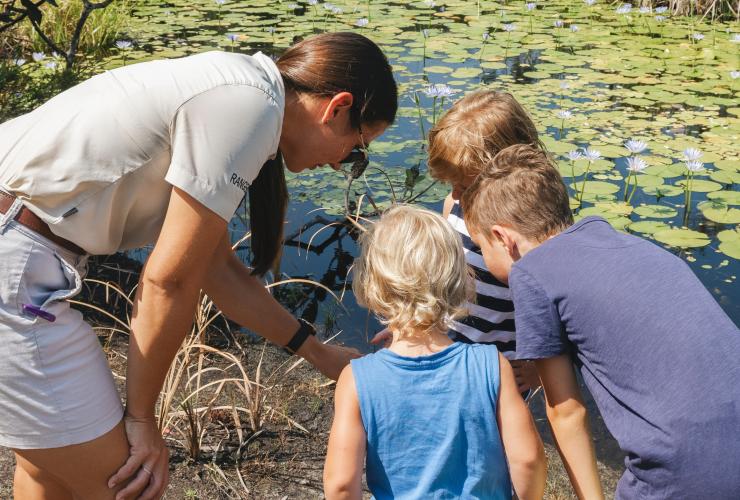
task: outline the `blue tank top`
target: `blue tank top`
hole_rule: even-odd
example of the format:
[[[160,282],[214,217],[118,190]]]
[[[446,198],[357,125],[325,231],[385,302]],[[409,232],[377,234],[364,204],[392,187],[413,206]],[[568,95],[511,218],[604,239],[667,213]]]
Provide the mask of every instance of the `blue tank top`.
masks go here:
[[[366,473],[368,486],[376,499],[401,498],[474,498],[497,499],[511,498],[511,484],[496,417],[500,375],[497,349],[491,345],[458,343],[432,355],[412,358],[399,356],[387,349],[351,361],[367,443]]]

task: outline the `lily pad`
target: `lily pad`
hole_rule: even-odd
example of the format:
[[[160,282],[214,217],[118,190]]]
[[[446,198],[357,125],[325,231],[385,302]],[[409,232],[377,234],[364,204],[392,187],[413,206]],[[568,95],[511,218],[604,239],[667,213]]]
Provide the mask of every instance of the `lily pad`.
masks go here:
[[[673,209],[673,208],[661,205],[643,205],[635,208],[634,212],[639,215],[643,217],[662,218],[671,218],[677,216],[677,210]]]
[[[647,187],[643,189],[643,192],[648,195],[664,197],[671,197],[680,195],[684,193],[683,188],[677,186],[669,185],[658,185],[660,186]]]
[[[628,227],[629,230],[641,233],[648,234],[652,234],[657,232],[666,230],[671,229],[669,225],[663,222],[659,221],[654,221],[646,220],[644,221],[639,221],[631,223]]]
[[[699,179],[692,179],[690,186],[692,192],[702,192],[706,193],[722,189],[722,185],[716,182]],[[686,183],[686,179],[676,182],[676,186],[680,186],[683,188]]]
[[[740,223],[740,209],[730,207],[726,204],[715,200],[709,200],[698,204],[698,207],[701,211],[704,217],[712,221],[724,224],[736,224]]]
[[[717,201],[729,205],[740,205],[740,191],[731,191],[723,190],[721,191],[715,191],[707,194],[707,198],[711,200]]]
[[[697,231],[684,228],[676,228],[672,229],[658,231],[652,235],[658,241],[673,247],[686,248],[696,248],[703,247],[709,244],[711,240],[709,238],[706,234]]]
[[[740,229],[737,228],[733,230],[725,230],[718,233],[717,236],[720,242],[719,249],[721,252],[735,259],[740,259]]]
[[[720,170],[716,170],[718,171],[713,171],[710,175],[711,179],[717,182],[725,184],[733,184],[740,183],[740,172],[735,172]]]

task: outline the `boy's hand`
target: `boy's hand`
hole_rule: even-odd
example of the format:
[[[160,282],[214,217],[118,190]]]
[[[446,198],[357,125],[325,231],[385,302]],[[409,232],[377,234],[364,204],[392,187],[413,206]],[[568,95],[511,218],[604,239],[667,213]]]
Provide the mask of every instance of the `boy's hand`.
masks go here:
[[[541,384],[535,364],[533,362],[524,360],[512,360],[510,363],[514,371],[515,379],[520,393],[523,393],[529,390],[536,390]]]
[[[386,348],[390,346],[392,342],[392,333],[390,329],[386,328],[376,334],[370,341],[371,344],[377,345],[381,345]]]

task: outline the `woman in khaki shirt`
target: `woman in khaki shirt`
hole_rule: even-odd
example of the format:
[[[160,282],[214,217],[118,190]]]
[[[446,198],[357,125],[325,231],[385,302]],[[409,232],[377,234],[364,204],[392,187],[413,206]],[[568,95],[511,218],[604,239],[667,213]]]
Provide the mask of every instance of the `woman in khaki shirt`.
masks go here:
[[[168,482],[168,452],[155,422],[154,409],[166,372],[190,325],[200,290],[208,294],[226,316],[306,359],[328,377],[335,378],[357,351],[316,341],[310,326],[298,321],[274,300],[258,277],[270,268],[280,249],[287,194],[283,166],[295,173],[327,164],[337,170],[349,157],[366,166],[365,147],[395,120],[398,92],[387,60],[375,43],[355,33],[336,33],[314,36],[291,47],[275,63],[262,54],[251,56],[213,52],[170,61],[155,61],[108,71],[64,92],[32,112],[0,125],[0,333],[4,341],[0,346],[0,445],[14,449],[17,465],[14,485],[16,498],[159,498]],[[128,359],[126,408],[124,413],[103,354],[91,329],[64,300],[78,292],[87,254],[104,254],[151,243],[155,246],[144,267],[135,299]],[[226,226],[245,193],[249,192],[253,259],[251,269],[243,265],[232,250]]]

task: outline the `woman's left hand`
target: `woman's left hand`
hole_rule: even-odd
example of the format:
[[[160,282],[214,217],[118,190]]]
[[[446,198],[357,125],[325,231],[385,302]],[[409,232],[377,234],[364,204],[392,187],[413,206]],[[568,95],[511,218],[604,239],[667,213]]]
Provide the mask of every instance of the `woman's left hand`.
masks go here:
[[[117,485],[128,481],[128,485],[116,494],[116,500],[126,499],[141,491],[141,493],[137,498],[141,500],[159,499],[163,495],[169,479],[168,463],[169,453],[154,418],[147,418],[139,419],[126,415],[123,420],[130,447],[130,456],[126,462],[109,481],[109,487],[113,488]]]
[[[309,337],[296,353],[310,363],[327,377],[332,379],[337,380],[343,368],[349,364],[350,360],[363,356],[358,350],[342,346],[325,344],[314,337]]]

